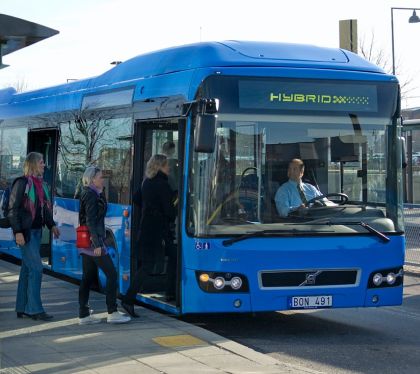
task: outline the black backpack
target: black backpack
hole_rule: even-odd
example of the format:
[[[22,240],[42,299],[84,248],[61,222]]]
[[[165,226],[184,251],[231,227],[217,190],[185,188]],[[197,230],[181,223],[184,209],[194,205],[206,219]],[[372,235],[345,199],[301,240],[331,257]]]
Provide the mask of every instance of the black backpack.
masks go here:
[[[0,228],[10,228],[11,226],[8,217],[7,217],[9,209],[9,204],[10,192],[11,188],[7,187],[4,191],[2,196],[1,207],[3,218],[0,218]]]
[[[7,218],[9,211],[9,203],[11,190],[17,179],[21,178],[19,177],[14,180],[11,185],[6,188],[3,193],[1,203],[1,209],[3,214],[3,218],[0,218],[0,228],[10,228],[11,226],[8,217]]]
[[[3,215],[3,217],[7,217],[9,209],[9,200],[10,196],[11,188],[9,185],[4,191],[2,197],[1,208]]]

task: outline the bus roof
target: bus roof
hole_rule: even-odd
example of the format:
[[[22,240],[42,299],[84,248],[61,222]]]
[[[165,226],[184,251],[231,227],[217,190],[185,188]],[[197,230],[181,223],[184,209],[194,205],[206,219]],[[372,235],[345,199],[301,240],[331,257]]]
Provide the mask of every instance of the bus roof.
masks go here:
[[[17,94],[9,89],[0,90],[0,104],[15,103],[25,101],[35,97],[60,95],[68,93],[93,89],[119,83],[176,72],[209,67],[274,67],[330,69],[339,70],[358,71],[385,74],[382,69],[351,52],[341,49],[320,47],[309,45],[268,42],[240,41],[225,41],[221,42],[205,42],[169,48],[137,56],[117,65],[103,74],[93,78],[85,79],[39,90]]]
[[[170,48],[138,56],[118,65],[100,77],[116,81],[135,79],[140,76],[145,77],[198,68],[211,67],[245,66],[252,67],[264,66],[269,67],[313,67],[329,69],[341,69],[385,73],[382,69],[368,62],[357,55],[346,50],[321,47],[309,45],[267,42],[233,41],[226,41],[222,42],[206,42]]]

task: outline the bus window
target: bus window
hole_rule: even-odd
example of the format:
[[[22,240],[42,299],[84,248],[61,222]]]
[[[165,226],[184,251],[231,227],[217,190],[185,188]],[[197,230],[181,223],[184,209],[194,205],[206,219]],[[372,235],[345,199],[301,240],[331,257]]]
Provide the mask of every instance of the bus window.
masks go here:
[[[103,170],[105,181],[105,192],[109,203],[128,204],[130,200],[129,196],[132,162],[132,118],[108,118],[102,114],[96,116],[61,124],[61,133],[57,163],[57,172],[56,185],[57,195],[62,197],[73,198],[77,197],[77,193],[81,186],[81,177],[86,167],[92,164],[96,165]]]
[[[279,225],[288,222],[293,218],[283,218],[279,216],[274,203],[274,197],[280,185],[288,180],[287,171],[289,162],[294,158],[303,159],[305,166],[304,182],[312,184],[324,194],[334,194],[338,204],[343,203],[339,194],[345,194],[352,206],[368,205],[375,206],[377,210],[371,210],[372,214],[386,216],[385,184],[386,180],[386,160],[377,158],[373,161],[373,155],[384,154],[389,123],[381,119],[360,119],[360,133],[355,134],[351,120],[347,117],[336,117],[320,116],[314,124],[310,117],[297,117],[295,123],[291,116],[274,116],[270,118],[254,116],[254,121],[245,122],[241,119],[235,120],[233,115],[219,113],[219,120],[216,133],[216,146],[213,154],[203,153],[194,153],[191,181],[193,187],[191,191],[189,229],[200,234],[240,233],[249,229],[247,223]],[[318,210],[314,209],[309,212],[319,216],[313,218],[328,217],[332,214],[343,214],[344,210],[330,209]]]
[[[0,190],[5,190],[15,178],[23,174],[23,165],[27,152],[27,128],[6,128],[0,130]]]
[[[162,154],[167,156],[170,168],[169,183],[173,191],[178,191],[179,166],[178,159],[178,131],[173,129],[169,130],[163,129],[151,129],[145,132],[143,161],[144,160],[143,170],[145,170],[147,161],[155,154]]]

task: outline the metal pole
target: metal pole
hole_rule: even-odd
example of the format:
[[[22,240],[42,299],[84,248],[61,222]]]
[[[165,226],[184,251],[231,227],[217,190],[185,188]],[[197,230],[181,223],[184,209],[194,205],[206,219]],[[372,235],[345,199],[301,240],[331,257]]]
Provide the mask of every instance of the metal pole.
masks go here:
[[[407,202],[409,203],[413,203],[413,177],[412,156],[412,145],[413,141],[412,136],[412,131],[408,131],[407,134],[406,140],[407,144]]]
[[[391,7],[391,26],[392,46],[392,74],[395,75],[395,54],[394,35],[394,28],[393,13],[394,9],[397,10],[409,10],[411,11],[420,10],[420,8],[408,8],[402,7],[404,8],[398,7]]]
[[[391,8],[391,24],[392,42],[392,74],[395,75],[395,58],[394,41],[394,27],[393,16],[393,12],[394,8]]]

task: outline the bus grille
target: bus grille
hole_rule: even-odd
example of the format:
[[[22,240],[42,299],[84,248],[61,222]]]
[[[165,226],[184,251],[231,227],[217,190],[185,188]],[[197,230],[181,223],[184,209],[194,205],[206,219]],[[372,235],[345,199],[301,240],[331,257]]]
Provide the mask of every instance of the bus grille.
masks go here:
[[[263,289],[264,288],[295,287],[308,287],[331,286],[344,286],[355,285],[358,280],[358,270],[303,270],[301,271],[281,271],[283,272],[269,271],[260,273],[260,283]]]

